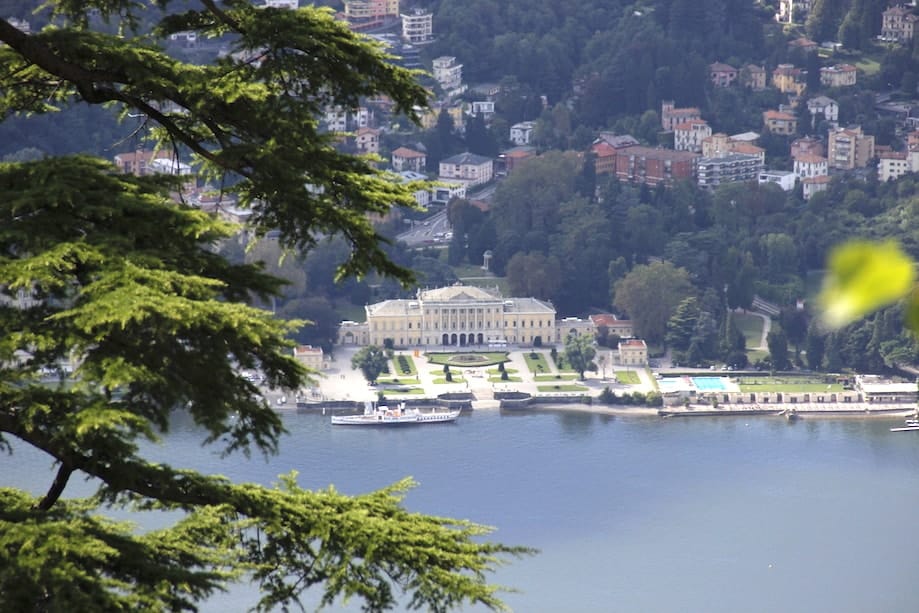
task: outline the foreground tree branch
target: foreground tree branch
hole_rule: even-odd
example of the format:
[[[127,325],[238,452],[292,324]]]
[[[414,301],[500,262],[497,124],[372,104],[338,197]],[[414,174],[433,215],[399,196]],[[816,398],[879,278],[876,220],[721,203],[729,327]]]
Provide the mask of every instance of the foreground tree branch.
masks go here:
[[[257,581],[262,591],[258,608],[295,606],[306,590],[316,590],[325,605],[354,596],[371,612],[402,605],[440,611],[474,602],[501,609],[500,588],[488,583],[488,575],[499,565],[530,550],[485,541],[489,528],[465,521],[412,513],[401,505],[410,480],[358,497],[298,488],[294,474],[284,477],[280,488],[242,485],[145,460],[138,443],[159,438],[179,408],[205,430],[205,439],[228,453],[275,452],[283,424],[241,369],[259,369],[270,387],[296,389],[310,376],[292,357],[288,337],[303,322],[283,322],[248,303],[278,294],[282,284],[255,265],[232,265],[214,252],[211,245],[232,235],[238,228],[167,198],[173,179],[119,175],[109,162],[77,156],[0,165],[0,443],[6,452],[30,445],[58,464],[56,476],[41,498],[0,485],[0,610],[193,611],[203,599],[235,580]],[[377,48],[352,34],[323,9],[262,10],[243,0],[202,0],[196,10],[162,16],[154,31],[158,37],[189,29],[202,36],[231,35],[235,54],[207,66],[188,65],[168,56],[146,38],[93,31],[90,8],[131,26],[139,22],[133,0],[51,0],[59,26],[27,35],[0,19],[0,119],[19,113],[44,113],[76,103],[115,103],[123,114],[143,112],[158,143],[192,153],[201,174],[226,179],[243,204],[252,208],[255,232],[279,231],[284,246],[308,248],[321,236],[340,234],[351,244],[351,259],[341,266],[340,274],[362,274],[374,269],[409,283],[413,274],[390,261],[368,215],[414,204],[410,187],[392,183],[363,159],[339,153],[316,119],[328,104],[351,108],[364,96],[386,95],[409,117],[427,96],[412,74],[389,64]],[[111,506],[135,510],[181,510],[184,519],[165,529],[143,534],[99,516]],[[67,499],[67,485],[75,474],[99,485],[92,500]],[[76,365],[72,375],[59,369],[64,361]]]

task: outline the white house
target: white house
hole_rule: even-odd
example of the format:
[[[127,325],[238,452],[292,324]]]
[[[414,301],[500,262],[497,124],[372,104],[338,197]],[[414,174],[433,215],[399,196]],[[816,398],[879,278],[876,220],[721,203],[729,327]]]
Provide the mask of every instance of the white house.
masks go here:
[[[424,171],[426,164],[426,154],[406,147],[399,147],[391,152],[391,164],[393,169],[398,172],[408,170],[414,171],[420,173]]]
[[[821,192],[826,190],[830,181],[830,177],[825,175],[826,176],[817,176],[805,178],[801,180],[803,191],[803,197],[805,201],[810,199],[815,193]]]
[[[777,185],[787,192],[793,190],[797,178],[794,172],[788,171],[766,170],[759,173],[758,180],[758,184],[772,183]]]
[[[455,57],[449,56],[441,56],[433,60],[433,74],[434,78],[445,92],[451,95],[461,93],[465,89],[462,83],[462,64],[458,64]]]
[[[807,106],[812,118],[812,122],[816,123],[818,115],[823,117],[827,121],[835,123],[838,121],[838,105],[836,101],[826,96],[821,95],[807,100]]]
[[[377,129],[366,127],[360,127],[355,134],[355,142],[358,152],[363,153],[370,153],[375,154],[379,153],[379,139],[381,131]]]
[[[424,44],[433,41],[433,14],[421,8],[415,8],[409,13],[403,13],[400,15],[402,20],[402,38],[406,41],[412,44]]]
[[[439,179],[450,180],[463,182],[468,187],[486,183],[492,179],[494,170],[492,158],[466,152],[442,160],[439,165]]]
[[[495,113],[495,105],[494,101],[487,100],[483,101],[472,101],[469,114],[473,116],[483,115],[484,119],[487,120]]]
[[[804,154],[795,158],[793,171],[796,177],[802,180],[808,178],[819,177],[828,175],[828,161],[825,157],[809,154]]]
[[[509,140],[517,146],[521,146],[530,144],[530,140],[536,123],[532,121],[524,121],[511,126]]]
[[[678,151],[689,151],[698,153],[702,151],[702,146],[703,140],[712,136],[712,132],[711,128],[705,120],[699,119],[692,119],[673,126],[674,140],[674,149]]]
[[[911,171],[909,155],[905,152],[884,152],[879,155],[878,170],[878,177],[881,182],[885,182],[890,180],[894,180],[902,176]]]

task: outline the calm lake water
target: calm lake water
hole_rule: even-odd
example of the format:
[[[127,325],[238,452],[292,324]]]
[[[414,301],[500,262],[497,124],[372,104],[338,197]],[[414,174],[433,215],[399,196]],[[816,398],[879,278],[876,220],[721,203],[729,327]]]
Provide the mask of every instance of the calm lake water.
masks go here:
[[[478,412],[463,415],[456,424],[397,429],[331,427],[328,416],[292,413],[284,417],[290,433],[282,442],[281,454],[268,460],[235,457],[223,460],[199,446],[200,436],[187,422],[178,421],[165,446],[154,451],[162,460],[250,482],[273,483],[278,474],[297,469],[304,487],[321,488],[333,483],[342,492],[354,494],[380,488],[408,475],[420,482],[405,500],[411,510],[468,519],[497,527],[492,539],[540,548],[541,553],[501,569],[493,582],[520,589],[504,598],[516,612],[753,611],[913,612],[919,609],[919,532],[914,525],[919,506],[919,433],[889,433],[896,420],[803,420],[792,424],[778,418],[673,418],[610,417],[576,412]],[[3,483],[40,490],[47,486],[47,464],[26,453],[4,458]],[[240,612],[255,601],[251,588],[244,586],[209,602],[202,611]]]

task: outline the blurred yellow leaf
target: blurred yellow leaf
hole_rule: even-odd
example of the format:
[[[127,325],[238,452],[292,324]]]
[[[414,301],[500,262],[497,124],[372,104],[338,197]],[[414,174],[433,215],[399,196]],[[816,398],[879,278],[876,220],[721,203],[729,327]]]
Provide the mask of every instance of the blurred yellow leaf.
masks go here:
[[[819,300],[823,310],[824,322],[834,328],[843,326],[875,310],[902,298],[911,291],[914,281],[914,266],[912,261],[895,242],[874,243],[866,241],[851,241],[834,249],[829,256],[829,268]]]

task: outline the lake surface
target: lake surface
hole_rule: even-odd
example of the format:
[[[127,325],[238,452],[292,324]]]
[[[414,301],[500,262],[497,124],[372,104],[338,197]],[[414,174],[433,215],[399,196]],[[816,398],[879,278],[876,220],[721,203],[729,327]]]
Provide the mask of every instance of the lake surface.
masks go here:
[[[671,418],[614,417],[575,412],[476,412],[462,415],[457,423],[398,429],[331,427],[328,415],[291,413],[284,417],[290,434],[283,439],[280,454],[270,459],[223,458],[199,446],[200,434],[188,423],[179,419],[165,446],[154,451],[161,460],[249,482],[273,483],[278,474],[297,469],[301,486],[320,489],[332,483],[342,492],[355,494],[382,487],[408,475],[420,482],[405,500],[411,510],[468,519],[497,527],[493,540],[539,548],[542,553],[502,568],[492,582],[520,589],[504,598],[516,612],[694,611],[707,612],[765,611],[902,612],[919,610],[919,534],[914,525],[919,506],[919,433],[889,433],[896,420],[801,420],[795,423],[768,417]],[[40,491],[48,484],[47,465],[30,453],[3,458],[3,482]],[[244,610],[255,601],[252,589],[246,585],[212,600],[201,610],[225,613]]]

